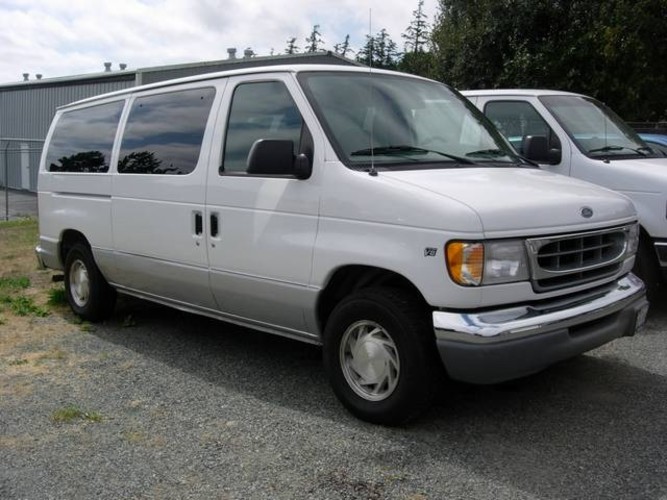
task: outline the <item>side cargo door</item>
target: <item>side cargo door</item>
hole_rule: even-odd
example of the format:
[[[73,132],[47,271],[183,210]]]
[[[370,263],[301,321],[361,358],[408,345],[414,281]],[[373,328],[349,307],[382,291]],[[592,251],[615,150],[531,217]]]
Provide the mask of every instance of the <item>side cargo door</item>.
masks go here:
[[[227,318],[290,336],[310,337],[315,325],[308,325],[304,314],[305,308],[314,308],[317,291],[309,287],[313,249],[318,223],[321,169],[317,168],[323,161],[323,148],[316,143],[322,137],[318,126],[291,74],[275,73],[230,78],[225,93],[216,134],[220,169],[209,169],[206,193],[206,219],[211,289],[220,309]],[[292,176],[251,174],[247,173],[247,160],[252,144],[259,139],[293,140],[294,154],[304,153],[314,165],[311,177],[301,181]]]
[[[214,310],[216,306],[209,287],[207,250],[205,242],[205,182],[216,111],[225,82],[205,83],[194,86],[167,88],[138,95],[132,101],[120,144],[117,171],[113,181],[112,220],[116,272],[113,281],[124,289],[172,304]]]

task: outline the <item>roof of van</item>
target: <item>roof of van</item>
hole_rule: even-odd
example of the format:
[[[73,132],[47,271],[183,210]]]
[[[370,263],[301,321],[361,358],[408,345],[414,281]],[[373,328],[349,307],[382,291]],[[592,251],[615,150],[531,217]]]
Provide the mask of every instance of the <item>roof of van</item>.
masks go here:
[[[290,73],[313,72],[343,72],[366,73],[398,75],[420,79],[425,78],[400,72],[370,68],[363,66],[347,66],[324,64],[294,64],[292,65],[271,65],[252,67],[208,73],[149,84],[125,89],[88,98],[74,102],[58,107],[58,109],[64,109],[113,97],[122,96],[153,89],[158,89],[177,85],[214,80],[226,77],[267,73]]]
[[[584,95],[570,92],[553,90],[533,89],[485,89],[481,90],[465,90],[459,91],[462,95],[471,97],[476,96],[529,96],[534,97],[552,95],[561,95],[582,96]]]

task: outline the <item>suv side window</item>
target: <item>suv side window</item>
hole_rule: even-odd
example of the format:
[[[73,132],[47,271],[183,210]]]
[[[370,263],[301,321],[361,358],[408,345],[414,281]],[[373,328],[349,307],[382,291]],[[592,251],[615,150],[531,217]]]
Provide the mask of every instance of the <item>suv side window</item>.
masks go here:
[[[208,87],[140,97],[133,103],[123,135],[118,165],[118,173],[131,174],[159,174],[182,175],[191,173],[197,165],[208,118],[215,95],[215,89]]]
[[[560,141],[556,135],[545,121],[530,103],[523,101],[493,101],[486,104],[484,110],[485,114],[520,154],[523,154],[522,147],[522,141],[525,136],[539,136],[546,137],[550,148],[560,149]]]
[[[46,158],[46,168],[52,172],[103,173],[108,171],[111,152],[119,121],[124,105],[124,100],[66,112],[60,117],[48,147]]]
[[[246,172],[248,155],[254,142],[259,139],[269,139],[292,140],[294,144],[294,154],[302,152],[312,157],[312,140],[299,111],[284,83],[279,81],[266,81],[239,84],[234,91],[230,108],[225,139],[223,161],[220,171],[220,175],[230,173],[237,174]]]

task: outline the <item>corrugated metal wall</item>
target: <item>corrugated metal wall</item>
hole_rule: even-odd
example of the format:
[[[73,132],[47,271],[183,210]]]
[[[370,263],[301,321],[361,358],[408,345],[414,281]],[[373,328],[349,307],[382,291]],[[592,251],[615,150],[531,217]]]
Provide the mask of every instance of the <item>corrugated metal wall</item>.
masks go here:
[[[40,152],[36,150],[45,138],[57,107],[78,100],[113,91],[120,90],[134,86],[136,77],[134,71],[126,74],[86,81],[85,80],[49,83],[48,81],[0,87],[0,185],[4,186],[6,177],[10,188],[36,191],[37,183],[37,174]],[[35,139],[41,142],[7,141],[8,139]],[[25,169],[28,161],[29,182],[28,184]]]

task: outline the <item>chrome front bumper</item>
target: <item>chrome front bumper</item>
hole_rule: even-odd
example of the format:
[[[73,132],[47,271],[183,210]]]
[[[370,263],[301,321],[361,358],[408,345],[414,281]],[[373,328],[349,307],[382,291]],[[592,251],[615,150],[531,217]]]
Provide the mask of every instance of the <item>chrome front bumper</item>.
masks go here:
[[[452,378],[475,383],[493,383],[515,378],[539,371],[558,361],[572,357],[604,344],[618,337],[633,335],[645,320],[648,308],[643,282],[630,273],[618,280],[611,286],[593,294],[555,300],[537,304],[480,312],[463,312],[433,311],[433,322],[437,345],[445,367]]]

